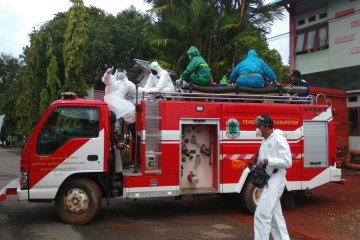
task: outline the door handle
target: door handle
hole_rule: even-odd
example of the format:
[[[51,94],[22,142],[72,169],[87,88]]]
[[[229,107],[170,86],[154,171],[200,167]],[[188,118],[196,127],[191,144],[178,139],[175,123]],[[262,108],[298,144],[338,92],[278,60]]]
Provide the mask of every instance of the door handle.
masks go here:
[[[88,161],[97,161],[98,159],[98,155],[88,155],[87,158]]]

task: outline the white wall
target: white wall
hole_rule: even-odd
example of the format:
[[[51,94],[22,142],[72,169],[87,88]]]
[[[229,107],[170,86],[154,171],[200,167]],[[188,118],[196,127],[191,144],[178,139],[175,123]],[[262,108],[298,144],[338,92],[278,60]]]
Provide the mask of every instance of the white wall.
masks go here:
[[[360,53],[351,54],[351,49],[356,47],[360,47],[360,26],[356,27],[351,27],[351,23],[360,20],[360,14],[354,14],[342,18],[338,18],[330,21],[329,26],[329,47],[330,51],[329,58],[329,69],[334,69],[346,67],[355,66],[360,64]],[[336,14],[342,11],[353,8],[356,10],[354,11],[360,10],[360,4],[358,0],[354,1],[335,0],[329,0],[329,11],[328,13],[331,18],[334,18]],[[342,37],[346,38],[347,37],[353,36],[354,39],[341,43],[336,43],[336,40]]]
[[[355,12],[360,10],[360,1],[358,0],[353,1],[347,0],[328,0],[328,8],[314,9],[314,11],[296,17],[296,22],[301,19],[305,19],[305,24],[295,28],[298,30],[328,20],[329,32],[328,40],[329,42],[329,49],[295,56],[295,69],[301,69],[304,74],[341,68],[360,65],[360,26],[355,26],[359,24],[360,18],[360,14]],[[328,16],[326,18],[309,23],[307,20],[309,16],[317,15],[327,10]],[[354,8],[355,13],[344,17],[334,18],[339,12]],[[305,0],[303,4],[307,4]]]
[[[325,50],[319,51],[311,53],[299,55],[296,58],[296,67],[297,69],[301,69],[302,74],[325,71],[328,70],[329,62],[329,50],[327,49]],[[309,58],[310,54],[311,56],[311,61]]]

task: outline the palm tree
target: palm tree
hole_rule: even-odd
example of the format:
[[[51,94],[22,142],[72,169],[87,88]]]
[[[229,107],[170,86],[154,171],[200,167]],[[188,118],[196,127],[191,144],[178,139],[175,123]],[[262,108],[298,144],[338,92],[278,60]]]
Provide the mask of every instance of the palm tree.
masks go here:
[[[157,19],[152,27],[147,30],[147,37],[151,39],[151,43],[161,49],[157,57],[167,67],[173,69],[176,73],[180,73],[185,67],[188,62],[186,52],[191,45],[195,45],[200,51],[205,59],[212,68],[213,75],[218,76],[228,68],[233,67],[252,45],[260,41],[264,41],[263,37],[267,29],[265,23],[270,21],[279,16],[279,11],[274,12],[272,7],[263,7],[263,0],[239,0],[235,1],[229,0],[183,0],[179,1],[163,0],[148,0],[147,2],[152,3],[154,7],[151,11],[156,15]],[[242,6],[245,11],[241,12]]]

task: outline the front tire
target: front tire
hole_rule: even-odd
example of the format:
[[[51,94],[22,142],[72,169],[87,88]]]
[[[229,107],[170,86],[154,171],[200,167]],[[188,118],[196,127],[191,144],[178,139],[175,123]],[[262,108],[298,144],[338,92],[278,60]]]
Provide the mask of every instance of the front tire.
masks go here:
[[[66,183],[59,191],[56,197],[55,202],[56,211],[60,219],[64,222],[70,224],[80,225],[88,223],[96,214],[101,208],[102,202],[102,196],[101,191],[98,185],[92,180],[83,178],[84,179],[74,179]]]
[[[248,181],[246,182],[241,195],[242,203],[246,209],[250,214],[254,214],[260,197],[260,192],[258,188],[253,185],[250,181]]]

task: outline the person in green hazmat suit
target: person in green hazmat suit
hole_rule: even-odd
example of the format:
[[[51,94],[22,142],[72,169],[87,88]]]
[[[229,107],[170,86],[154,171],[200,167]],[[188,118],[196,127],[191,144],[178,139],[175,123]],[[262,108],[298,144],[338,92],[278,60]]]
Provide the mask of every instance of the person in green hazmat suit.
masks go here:
[[[202,86],[209,86],[211,82],[212,78],[208,64],[205,61],[201,56],[200,52],[199,51],[195,46],[191,46],[187,52],[190,62],[187,66],[184,72],[180,75],[181,80],[188,82],[192,81],[194,84]]]

